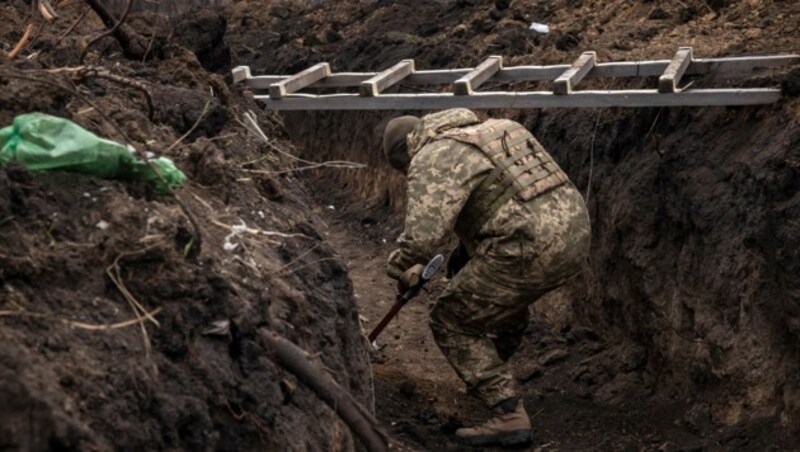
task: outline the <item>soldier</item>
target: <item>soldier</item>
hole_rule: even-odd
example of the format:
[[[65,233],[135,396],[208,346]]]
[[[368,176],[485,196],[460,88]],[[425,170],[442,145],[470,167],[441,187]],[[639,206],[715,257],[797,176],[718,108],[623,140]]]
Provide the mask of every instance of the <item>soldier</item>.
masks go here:
[[[384,152],[391,166],[407,175],[407,201],[404,231],[397,240],[399,247],[388,257],[387,274],[397,280],[401,291],[416,284],[426,261],[456,233],[461,245],[448,259],[449,284],[440,296],[430,314],[430,326],[436,343],[469,390],[495,411],[493,417],[479,426],[456,430],[459,441],[472,445],[515,445],[529,442],[531,438],[530,421],[522,402],[512,387],[512,378],[506,363],[519,346],[528,322],[528,306],[546,293],[560,286],[578,273],[588,256],[590,240],[590,222],[583,198],[539,142],[521,124],[505,119],[491,119],[481,122],[471,110],[451,109],[422,117],[404,116],[391,120],[385,129]]]

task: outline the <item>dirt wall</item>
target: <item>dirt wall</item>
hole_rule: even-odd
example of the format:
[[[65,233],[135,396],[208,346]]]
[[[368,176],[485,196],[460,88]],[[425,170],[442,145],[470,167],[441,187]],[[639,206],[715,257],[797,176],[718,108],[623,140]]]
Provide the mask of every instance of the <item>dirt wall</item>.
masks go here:
[[[202,68],[201,51],[187,49],[165,21],[151,21],[152,15],[130,17],[129,29],[147,36],[156,35],[148,62],[126,60],[112,38],[91,49],[87,59],[129,83],[49,69],[79,66],[80,51],[102,26],[93,14],[60,39],[84,8],[78,3],[61,3],[59,20],[44,29],[14,61],[5,61],[0,69],[0,125],[8,126],[16,115],[36,111],[68,118],[98,135],[173,159],[189,180],[176,197],[156,193],[143,184],[56,172],[31,173],[16,165],[0,168],[0,363],[0,450],[356,450],[356,440],[334,412],[273,359],[273,352],[259,336],[273,330],[307,350],[309,360],[330,370],[329,375],[367,407],[372,405],[369,365],[346,265],[318,232],[322,222],[310,211],[308,194],[291,171],[292,161],[266,149],[237,122],[250,110],[274,144],[293,152],[275,117],[265,114],[252,99],[230,91],[223,78]],[[11,49],[24,31],[28,7],[18,2],[0,7],[0,49]],[[208,23],[225,26],[225,19],[206,15],[182,18],[183,30],[200,30]],[[137,87],[149,92],[153,110],[148,112],[147,99]],[[213,45],[225,47],[220,35]]]
[[[620,348],[643,350],[624,371],[600,376],[587,369],[594,399],[614,404],[633,386],[648,388],[660,397],[685,399],[702,418],[721,426],[754,419],[772,419],[790,430],[800,425],[800,389],[795,377],[798,370],[798,249],[800,233],[800,166],[800,107],[795,97],[764,107],[506,111],[487,114],[517,118],[537,135],[583,192],[588,189],[594,236],[592,258],[583,280],[571,289],[574,323],[591,327]],[[407,1],[367,8],[354,2],[316,10],[275,6],[268,15],[235,23],[232,51],[239,64],[251,64],[255,73],[293,73],[320,61],[329,61],[335,70],[377,70],[406,58],[416,58],[418,68],[472,66],[489,54],[504,54],[507,65],[569,62],[584,50],[596,50],[602,61],[670,58],[677,46],[694,45],[696,56],[797,51],[800,41],[793,24],[800,20],[800,7],[790,2],[693,2],[666,5],[650,2],[421,2]],[[303,144],[307,156],[354,159],[376,165],[350,185],[370,201],[384,196],[392,207],[400,207],[402,185],[379,160],[379,130],[386,113],[343,113],[283,116],[293,137]],[[722,78],[696,79],[696,86],[775,86],[796,84],[797,72],[754,75],[735,82]],[[267,27],[274,32],[257,47],[247,37],[254,27]],[[599,81],[589,86],[640,87],[655,81]],[[540,36],[528,30],[530,21],[550,23],[552,33]],[[244,14],[246,7],[237,3],[234,16]]]
[[[220,7],[229,4],[231,0],[161,0],[157,1],[149,0],[135,0],[131,7],[132,11],[140,12],[144,11],[161,13],[169,15],[176,15],[197,7]],[[125,10],[128,0],[108,0],[105,2],[112,11],[119,13]]]

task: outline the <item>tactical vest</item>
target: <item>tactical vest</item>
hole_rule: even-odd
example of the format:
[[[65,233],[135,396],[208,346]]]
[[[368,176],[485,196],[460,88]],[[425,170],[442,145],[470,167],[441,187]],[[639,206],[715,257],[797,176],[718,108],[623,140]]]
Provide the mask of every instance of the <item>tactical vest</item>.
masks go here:
[[[568,177],[531,133],[519,123],[505,119],[490,119],[474,126],[455,129],[441,133],[437,138],[453,139],[477,147],[493,162],[494,168],[471,194],[457,221],[457,233],[464,240],[471,242],[486,222],[491,219],[502,206],[513,197],[522,202],[528,201],[568,182]]]

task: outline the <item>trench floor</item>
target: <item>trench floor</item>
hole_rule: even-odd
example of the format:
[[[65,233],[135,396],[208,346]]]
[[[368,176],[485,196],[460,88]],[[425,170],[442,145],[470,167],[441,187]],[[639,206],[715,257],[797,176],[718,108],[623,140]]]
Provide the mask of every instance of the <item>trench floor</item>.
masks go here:
[[[523,344],[511,362],[518,390],[532,419],[534,441],[522,450],[541,451],[595,451],[618,450],[653,451],[758,450],[792,450],[793,444],[785,438],[773,418],[733,427],[719,428],[713,426],[705,406],[692,398],[668,397],[653,394],[642,379],[642,372],[625,370],[637,362],[640,352],[608,343],[594,331],[574,325],[555,327],[538,319],[535,310]],[[371,353],[376,414],[393,438],[395,451],[479,450],[458,445],[453,439],[453,432],[463,425],[474,425],[490,414],[480,402],[466,394],[465,388],[434,343],[427,322],[428,311],[445,283],[440,276],[426,291],[410,302],[379,336],[380,351]],[[323,201],[316,210],[325,223],[323,230],[348,267],[366,335],[394,303],[395,285],[385,274],[385,259],[394,247],[394,231],[367,214],[339,211]]]

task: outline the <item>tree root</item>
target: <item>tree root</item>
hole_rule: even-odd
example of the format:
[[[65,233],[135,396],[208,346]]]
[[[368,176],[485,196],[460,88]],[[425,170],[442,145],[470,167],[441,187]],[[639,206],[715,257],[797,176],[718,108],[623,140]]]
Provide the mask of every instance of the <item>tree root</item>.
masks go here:
[[[116,39],[122,48],[123,54],[127,57],[134,60],[142,60],[148,52],[148,40],[135,32],[125,25],[124,22],[130,10],[134,0],[128,0],[126,9],[119,21],[117,21],[100,0],[85,0],[86,2],[99,17],[108,30],[91,40],[82,51],[80,61],[83,61],[90,47],[100,40],[110,35]]]
[[[311,363],[308,353],[292,342],[269,330],[260,330],[260,337],[274,353],[276,362],[285,369],[293,374],[305,385],[336,412],[369,452],[388,450],[388,437],[372,414],[358,402],[354,399],[352,395],[341,387],[317,365]]]

